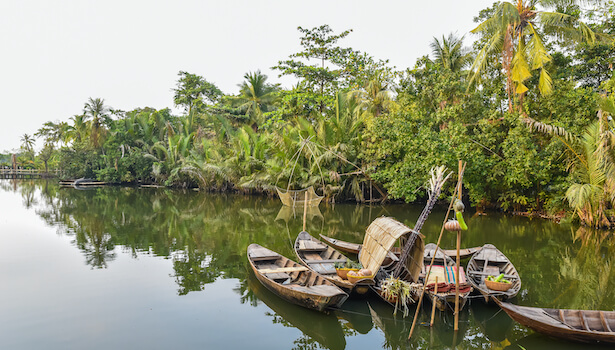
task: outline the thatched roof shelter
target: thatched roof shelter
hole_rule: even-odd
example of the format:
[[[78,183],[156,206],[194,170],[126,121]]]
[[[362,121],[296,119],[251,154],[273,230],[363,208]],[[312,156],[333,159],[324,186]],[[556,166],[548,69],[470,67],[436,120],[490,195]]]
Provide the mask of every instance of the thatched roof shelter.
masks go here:
[[[401,248],[409,241],[413,244],[409,257],[406,262],[407,276],[403,276],[405,280],[408,280],[413,282],[417,281],[423,264],[424,242],[421,234],[411,229],[405,225],[390,217],[381,217],[374,220],[367,229],[360,256],[360,261],[363,267],[368,269],[376,273],[382,265],[384,260],[388,253],[399,239]]]

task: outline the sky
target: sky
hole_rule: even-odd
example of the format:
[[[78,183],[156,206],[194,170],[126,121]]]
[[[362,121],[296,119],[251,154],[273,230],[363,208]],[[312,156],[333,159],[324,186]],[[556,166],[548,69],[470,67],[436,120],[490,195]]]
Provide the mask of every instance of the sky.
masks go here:
[[[297,27],[310,28],[328,24],[336,34],[348,29],[354,30],[351,34],[338,42],[339,46],[348,47],[367,53],[377,59],[390,59],[390,65],[402,70],[413,66],[419,57],[430,54],[430,42],[450,33],[465,35],[468,46],[476,37],[470,32],[476,25],[473,20],[480,10],[492,6],[493,0],[433,0],[424,2],[388,0],[317,0],[305,1],[251,0],[201,1],[177,0],[170,1],[104,0],[1,0],[0,9],[0,152],[18,149],[24,134],[33,134],[47,121],[60,122],[82,113],[87,98],[104,98],[106,106],[127,111],[142,107],[173,108],[173,89],[176,85],[179,70],[202,76],[228,94],[237,94],[245,73],[259,70],[270,77],[268,81],[289,88],[296,81],[289,77],[278,78],[278,72],[269,68],[301,49]]]

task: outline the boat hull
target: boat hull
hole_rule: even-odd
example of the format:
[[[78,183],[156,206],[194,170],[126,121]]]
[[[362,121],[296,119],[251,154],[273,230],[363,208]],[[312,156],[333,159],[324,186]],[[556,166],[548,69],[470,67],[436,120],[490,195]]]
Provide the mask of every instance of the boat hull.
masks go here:
[[[294,304],[319,311],[323,311],[329,308],[339,308],[344,302],[348,298],[348,294],[315,272],[309,270],[295,262],[256,244],[251,244],[248,248],[248,259],[256,277],[266,288],[283,299]],[[296,270],[293,280],[304,281],[299,283],[295,282],[286,283],[281,283],[267,276],[262,272],[266,270],[258,267],[259,263],[251,258],[251,251],[257,248],[264,249],[278,256],[282,264],[280,268],[285,269]],[[267,267],[274,265],[270,264]]]
[[[590,343],[610,343],[615,344],[615,333],[607,330],[615,328],[615,312],[609,311],[571,310],[549,309],[519,306],[500,301],[494,298],[494,301],[515,321],[539,333],[549,336],[577,342]],[[570,320],[565,323],[561,322],[552,315],[569,315]],[[575,314],[579,315],[578,320],[571,316]],[[587,329],[577,329],[577,327]]]

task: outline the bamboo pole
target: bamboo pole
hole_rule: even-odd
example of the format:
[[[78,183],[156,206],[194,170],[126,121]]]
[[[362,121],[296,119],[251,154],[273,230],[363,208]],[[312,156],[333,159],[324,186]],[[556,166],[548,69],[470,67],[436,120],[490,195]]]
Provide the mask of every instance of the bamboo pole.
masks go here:
[[[451,209],[453,206],[454,198],[456,197],[458,188],[460,186],[456,186],[452,196],[453,200],[451,200],[442,224],[440,233],[436,245],[436,253],[440,246],[441,240],[444,230],[444,226],[449,216]],[[420,306],[422,302],[427,284],[424,283],[417,305],[411,329],[409,333],[408,340],[411,338],[414,330],[420,309]],[[435,259],[436,254],[433,254],[426,276],[429,276],[432,267]],[[465,170],[465,163],[463,168]]]
[[[303,231],[306,231],[306,223],[307,215],[308,197],[308,193],[306,190],[305,195],[304,205],[303,222]]]
[[[456,267],[455,278],[456,279],[455,284],[455,306],[454,329],[457,332],[459,328],[459,291],[460,257],[461,231],[462,230],[458,230],[457,233],[456,247],[457,251]],[[464,162],[460,159],[458,164],[459,170],[459,174],[457,192],[457,197],[460,201],[462,197],[462,183],[463,173],[465,166]]]
[[[426,287],[427,283],[424,283],[419,299],[411,328],[408,339],[411,338],[418,318],[418,314],[420,310],[420,306],[422,302]],[[444,221],[442,225],[440,234],[438,240],[436,244],[436,253],[440,244],[441,240],[444,230],[444,225],[450,213],[453,203],[453,201],[450,202]],[[436,254],[433,254],[425,279],[430,274]],[[454,198],[456,194],[457,189],[456,187],[452,197]]]
[[[436,305],[436,301],[437,297],[436,295],[438,291],[438,276],[436,276],[434,294],[432,302],[432,310],[430,323],[430,327],[432,327],[434,322],[435,313]],[[428,276],[424,277],[427,279]]]

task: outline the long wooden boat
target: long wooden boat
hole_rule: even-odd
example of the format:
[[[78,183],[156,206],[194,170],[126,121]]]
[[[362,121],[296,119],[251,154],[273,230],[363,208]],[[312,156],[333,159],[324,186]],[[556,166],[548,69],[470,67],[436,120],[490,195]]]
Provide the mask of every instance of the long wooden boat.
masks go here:
[[[320,236],[327,244],[336,249],[345,252],[354,254],[358,254],[362,248],[362,244],[348,242],[325,236],[321,234]],[[465,259],[470,257],[478,251],[482,247],[473,247],[467,248],[460,249],[460,259]],[[457,252],[455,248],[450,250],[442,250],[444,253],[456,261]]]
[[[430,301],[435,302],[438,309],[444,312],[447,308],[454,311],[455,305],[455,279],[456,262],[434,243],[428,243],[424,249],[424,266],[422,272],[422,276],[426,275],[433,256],[435,255],[434,264],[431,272],[432,278],[427,278],[423,277],[423,283],[435,283],[434,277],[438,275],[438,294],[429,288],[425,289]],[[462,310],[465,306],[472,289],[468,283],[464,275],[463,269],[460,269],[460,284],[459,303],[459,309]]]
[[[507,257],[492,244],[485,244],[479,251],[475,253],[468,263],[467,268],[468,279],[472,286],[477,290],[485,297],[485,301],[489,303],[490,295],[502,300],[506,300],[515,297],[520,290],[521,286],[521,279],[516,269]],[[490,289],[485,285],[485,280],[489,275],[493,276],[497,276],[503,273],[506,279],[510,281],[512,285],[507,291],[498,291]]]
[[[247,249],[248,260],[258,280],[267,288],[282,298],[294,304],[321,311],[331,307],[340,307],[347,298],[348,294],[317,273],[273,251],[256,244],[250,244]]]
[[[560,309],[554,309],[520,306],[498,300],[497,298],[493,298],[496,303],[515,321],[537,332],[554,337],[574,341],[590,343],[615,343],[615,311],[582,310]]]
[[[369,285],[374,283],[373,279],[366,279],[353,283],[338,276],[334,263],[344,263],[349,259],[338,251],[318,240],[305,231],[301,231],[297,237],[294,246],[295,252],[300,262],[312,270],[316,272],[348,293],[353,292],[360,294],[366,293],[369,289]]]
[[[353,254],[358,254],[362,248],[362,244],[348,242],[329,237],[324,235],[320,234],[321,239],[329,245],[335,249],[345,252]]]

